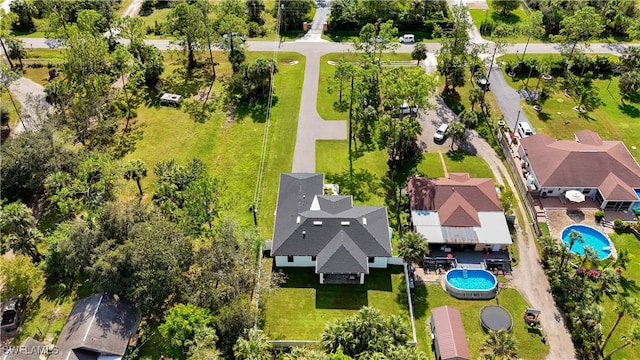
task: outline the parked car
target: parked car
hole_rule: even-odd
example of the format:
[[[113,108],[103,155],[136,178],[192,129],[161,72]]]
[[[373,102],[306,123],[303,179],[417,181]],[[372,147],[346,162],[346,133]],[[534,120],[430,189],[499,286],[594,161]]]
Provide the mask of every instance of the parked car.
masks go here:
[[[17,298],[14,298],[0,304],[2,312],[1,316],[0,331],[4,331],[9,332],[16,330],[21,323],[23,319],[26,309],[28,298],[26,297],[21,297]]]
[[[415,41],[415,36],[412,34],[406,34],[400,37],[399,38],[399,42],[402,43],[414,43]]]
[[[524,122],[519,122],[517,126],[517,129],[522,138],[534,135],[535,133],[529,124],[530,123]]]
[[[441,142],[445,139],[446,135],[446,132],[449,126],[449,124],[443,124],[439,126],[434,135],[434,141],[437,142]]]

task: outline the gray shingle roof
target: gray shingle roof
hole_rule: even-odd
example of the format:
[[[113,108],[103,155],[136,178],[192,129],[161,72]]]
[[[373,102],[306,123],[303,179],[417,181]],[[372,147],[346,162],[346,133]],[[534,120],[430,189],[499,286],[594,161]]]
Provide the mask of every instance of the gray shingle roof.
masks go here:
[[[339,231],[336,235],[320,252],[317,257],[316,266],[316,273],[348,274],[369,273],[368,268],[368,257],[364,253],[352,240],[345,231]]]
[[[331,249],[349,252],[352,258],[356,259],[357,264],[353,263],[354,268],[363,264],[367,268],[367,257],[392,257],[387,214],[385,207],[353,206],[351,196],[323,195],[323,174],[292,173],[282,173],[280,179],[272,252],[273,256],[320,256],[323,249]],[[354,244],[348,245],[329,247],[330,242],[341,232]],[[324,253],[322,257],[328,262],[320,267],[328,272],[342,273],[337,270],[338,265],[326,265],[336,263],[328,260],[332,257]]]
[[[113,295],[101,293],[76,301],[66,322],[56,344],[58,352],[50,356],[49,360],[62,360],[89,359],[101,354],[121,356],[125,353],[130,337],[136,330],[140,319],[137,311],[132,303],[124,299],[120,299]]]
[[[26,340],[21,343],[20,348],[8,348],[14,351],[8,351],[2,355],[0,355],[0,359],[5,360],[40,360],[39,353],[43,351],[46,347],[45,345],[29,336]]]

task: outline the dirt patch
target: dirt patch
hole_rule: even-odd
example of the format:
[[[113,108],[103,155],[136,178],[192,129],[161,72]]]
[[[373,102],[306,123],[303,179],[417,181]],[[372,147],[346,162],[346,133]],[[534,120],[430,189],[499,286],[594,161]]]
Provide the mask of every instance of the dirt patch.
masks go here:
[[[488,3],[487,5],[486,1],[468,1],[464,3],[469,9],[473,9],[488,10]]]

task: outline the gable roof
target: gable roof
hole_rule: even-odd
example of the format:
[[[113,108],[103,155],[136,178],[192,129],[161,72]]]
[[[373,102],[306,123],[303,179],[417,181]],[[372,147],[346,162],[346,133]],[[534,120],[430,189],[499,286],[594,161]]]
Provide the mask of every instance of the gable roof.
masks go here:
[[[467,174],[451,173],[448,178],[435,178],[411,177],[408,182],[408,188],[411,210],[425,210],[438,211],[441,226],[480,226],[479,212],[503,212],[492,178],[470,178]]]
[[[127,300],[121,299],[114,295],[98,293],[80,300],[76,301],[58,339],[56,346],[58,352],[50,356],[49,360],[71,360],[96,359],[101,355],[122,356],[125,352],[131,335],[135,332],[140,319],[139,315],[133,304]]]
[[[353,206],[352,196],[323,195],[323,174],[291,173],[283,173],[280,178],[272,250],[273,256],[317,256],[317,271],[339,273],[346,269],[368,269],[367,257],[392,257],[387,213],[385,207]],[[339,265],[338,258],[346,261],[350,264]]]
[[[566,140],[555,140],[543,134],[537,134],[520,140],[527,155],[527,158],[538,181],[542,187],[571,188],[598,188],[605,198],[611,200],[638,200],[632,189],[640,187],[640,167],[622,141],[604,141],[594,132],[586,130],[575,133],[576,141]]]
[[[432,309],[432,320],[435,330],[435,334],[440,353],[440,357],[444,360],[449,359],[471,359],[465,332],[460,313],[458,309],[448,306],[442,306]]]
[[[367,256],[353,241],[345,232],[341,230],[336,235],[320,252],[317,256],[316,269],[316,273],[327,273],[342,274],[369,273]]]

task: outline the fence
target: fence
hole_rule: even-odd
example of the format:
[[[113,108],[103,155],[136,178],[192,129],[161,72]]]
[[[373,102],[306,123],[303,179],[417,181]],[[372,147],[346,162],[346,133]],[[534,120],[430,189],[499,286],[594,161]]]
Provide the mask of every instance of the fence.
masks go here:
[[[502,130],[499,127],[496,131],[496,137],[501,148],[505,159],[514,178],[515,185],[523,200],[522,202],[532,221],[533,228],[537,236],[541,236],[542,233],[537,221],[537,213],[534,206],[533,198],[531,194],[520,179],[520,169],[516,163],[511,152],[511,147]]]

